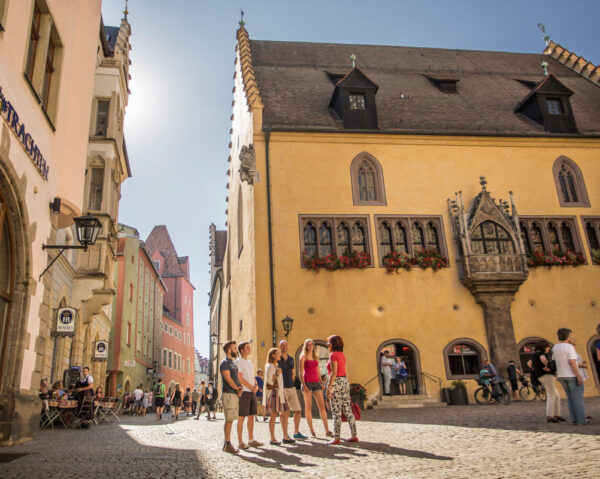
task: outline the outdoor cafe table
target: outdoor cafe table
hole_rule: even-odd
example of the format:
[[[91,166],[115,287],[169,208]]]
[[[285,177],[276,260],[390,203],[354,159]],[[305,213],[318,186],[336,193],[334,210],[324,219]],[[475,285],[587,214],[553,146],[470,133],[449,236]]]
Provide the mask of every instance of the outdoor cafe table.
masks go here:
[[[48,399],[48,406],[51,408],[57,408],[58,414],[56,420],[60,421],[65,427],[69,426],[71,422],[73,412],[77,409],[78,405],[78,400],[68,400]]]

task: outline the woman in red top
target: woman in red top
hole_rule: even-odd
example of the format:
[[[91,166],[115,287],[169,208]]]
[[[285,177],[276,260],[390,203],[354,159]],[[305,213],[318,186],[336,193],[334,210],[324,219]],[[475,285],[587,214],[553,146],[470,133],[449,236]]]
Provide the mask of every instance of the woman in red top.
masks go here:
[[[322,391],[323,387],[320,379],[319,362],[314,343],[312,339],[306,339],[300,357],[300,374],[305,407],[305,416],[311,432],[312,437],[316,437],[313,427],[312,418],[312,400],[313,394],[317,404],[320,416],[323,422],[327,437],[333,437],[333,434],[329,431],[327,418]]]
[[[352,410],[350,399],[350,389],[347,377],[346,364],[346,359],[343,353],[343,341],[340,336],[335,335],[328,337],[328,348],[331,352],[327,366],[327,370],[329,374],[329,385],[327,390],[328,396],[331,402],[332,413],[334,420],[334,439],[327,443],[330,445],[335,445],[340,444],[341,422],[341,412],[343,412],[348,421],[352,434],[351,438],[346,440],[348,442],[358,442],[355,420]]]

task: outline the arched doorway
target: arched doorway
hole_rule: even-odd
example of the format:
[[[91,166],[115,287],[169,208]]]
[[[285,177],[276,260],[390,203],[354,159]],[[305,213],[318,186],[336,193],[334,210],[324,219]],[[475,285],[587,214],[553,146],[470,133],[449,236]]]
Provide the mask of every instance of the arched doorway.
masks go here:
[[[392,358],[400,357],[406,365],[408,373],[406,380],[406,394],[421,394],[421,375],[420,356],[417,347],[409,341],[397,338],[388,340],[380,344],[376,353],[376,359],[378,378],[380,388],[379,395],[380,399],[383,393],[383,377],[381,369],[381,358],[385,351],[389,351]],[[390,390],[392,395],[399,395],[398,387],[393,379]]]
[[[531,370],[527,364],[537,350],[536,349],[536,345],[541,342],[548,344],[552,346],[551,342],[543,338],[539,337],[527,337],[518,343],[517,348],[519,353],[520,367],[521,371],[525,374],[530,374]]]
[[[125,383],[124,392],[130,394],[132,392],[131,389],[131,382],[128,378]]]
[[[600,392],[600,360],[598,360],[597,346],[596,345],[599,340],[600,342],[600,335],[594,335],[587,343],[587,349],[589,357],[590,372],[594,379],[597,388]]]

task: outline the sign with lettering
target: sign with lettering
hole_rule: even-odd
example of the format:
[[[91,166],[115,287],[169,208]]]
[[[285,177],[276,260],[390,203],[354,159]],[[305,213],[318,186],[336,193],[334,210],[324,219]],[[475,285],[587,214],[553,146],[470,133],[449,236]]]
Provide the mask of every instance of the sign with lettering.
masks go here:
[[[76,309],[69,307],[65,307],[58,309],[57,314],[56,329],[56,333],[63,335],[74,335],[75,329]]]
[[[125,367],[135,367],[136,365],[136,361],[134,360],[124,360],[123,365]]]
[[[98,340],[100,341],[96,341],[94,349],[94,359],[99,360],[107,359],[108,355],[108,341],[102,340]]]
[[[0,87],[0,114],[6,121],[11,129],[20,141],[31,160],[38,171],[45,180],[48,180],[49,167],[31,134],[27,130],[24,122],[20,121],[19,116],[13,104],[5,98],[2,92],[2,87]]]

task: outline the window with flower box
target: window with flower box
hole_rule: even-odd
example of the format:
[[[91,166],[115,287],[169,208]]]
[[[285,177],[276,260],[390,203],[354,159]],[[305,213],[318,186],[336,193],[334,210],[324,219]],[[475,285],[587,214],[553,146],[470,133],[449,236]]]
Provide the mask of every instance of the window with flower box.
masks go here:
[[[552,216],[546,217],[520,216],[520,222],[521,236],[525,251],[529,259],[529,266],[540,266],[542,261],[546,266],[559,265],[570,265],[585,264],[585,258],[575,216]],[[567,258],[562,260],[559,258]]]
[[[583,225],[593,263],[596,264],[600,264],[600,216],[593,217],[583,217],[581,218]]]
[[[384,258],[392,253],[400,253],[414,259],[420,251],[427,250],[432,250],[447,258],[447,250],[444,238],[442,216],[385,215],[375,215],[375,220],[379,261],[380,267],[384,267]]]
[[[355,216],[351,215],[329,216],[322,215],[308,216],[299,216],[301,258],[323,258],[333,255],[340,257],[359,253],[368,255],[369,260],[372,256],[368,216],[364,215]],[[306,267],[305,262],[302,261],[303,267]]]

